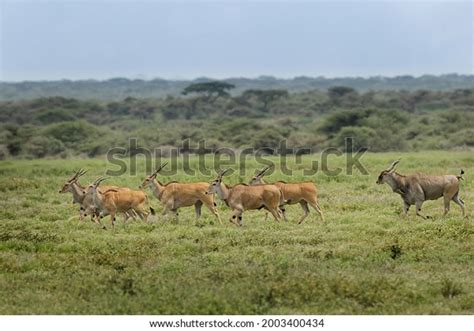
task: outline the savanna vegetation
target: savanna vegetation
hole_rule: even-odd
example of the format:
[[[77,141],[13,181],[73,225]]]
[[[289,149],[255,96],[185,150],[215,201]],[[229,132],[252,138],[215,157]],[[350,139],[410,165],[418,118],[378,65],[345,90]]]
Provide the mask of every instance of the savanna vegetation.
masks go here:
[[[0,83],[0,314],[392,314],[474,314],[474,229],[471,219],[464,219],[454,203],[448,216],[442,218],[443,201],[425,202],[422,213],[433,217],[426,221],[413,215],[401,219],[402,201],[388,186],[375,185],[376,176],[394,160],[400,158],[399,173],[459,174],[461,168],[466,170],[460,191],[470,217],[474,192],[471,177],[474,172],[474,85],[472,76],[437,76],[353,79],[296,78],[292,80],[280,80],[269,77],[215,81],[205,79],[177,82],[158,80],[146,81],[119,79],[105,81]],[[162,162],[176,146],[183,152],[207,154],[224,147],[239,150],[253,148],[265,152],[288,153],[277,149],[283,139],[287,148],[300,149],[303,163],[297,163],[288,155],[288,167],[294,170],[293,177],[282,173],[276,156],[264,156],[278,164],[267,180],[314,181],[319,189],[319,201],[327,219],[323,223],[313,210],[302,225],[296,224],[304,212],[298,205],[286,207],[289,222],[264,221],[264,211],[245,212],[241,228],[226,222],[231,212],[220,202],[217,207],[226,224],[220,225],[206,209],[198,222],[194,221],[194,208],[181,209],[178,224],[152,216],[147,224],[141,221],[118,222],[117,227],[104,230],[88,220],[78,221],[78,206],[71,203],[72,197],[57,191],[79,167],[90,170],[80,181],[85,185],[115,166],[102,157],[111,147],[124,147],[128,156],[159,148]],[[361,159],[369,174],[359,172],[303,176],[303,172],[328,146],[345,150],[370,149]],[[106,183],[136,188],[150,170],[139,155],[138,176],[128,174],[110,178]],[[212,174],[187,175],[181,167],[176,175],[160,175],[161,181],[211,181]],[[246,182],[262,164],[251,160],[246,163],[245,174],[236,173],[224,178],[226,183]],[[345,167],[345,156],[330,155],[328,168]],[[152,205],[159,213],[162,207],[149,191]],[[206,156],[207,168],[215,170],[210,154]],[[198,156],[190,156],[191,168],[197,168]],[[194,149],[204,140],[206,149]],[[130,146],[130,138],[136,138],[137,146]],[[346,145],[346,138],[352,138],[352,145]]]
[[[474,89],[457,89],[444,91],[426,90],[402,90],[360,91],[347,86],[334,86],[326,90],[314,90],[303,92],[291,92],[281,88],[261,89],[249,88],[236,95],[237,86],[228,82],[200,82],[185,86],[179,96],[137,98],[131,96],[115,101],[71,98],[62,96],[0,102],[0,158],[27,158],[84,156],[93,157],[105,154],[110,148],[120,146],[128,149],[129,154],[136,153],[141,146],[150,149],[160,148],[165,155],[171,147],[179,147],[184,152],[198,145],[199,141],[205,141],[207,149],[199,152],[208,152],[224,147],[238,149],[251,148],[260,149],[277,148],[280,140],[286,140],[288,148],[303,149],[302,153],[309,153],[331,147],[349,149],[367,148],[372,152],[450,149],[468,149],[474,147]],[[138,146],[129,147],[129,138],[137,138]],[[353,138],[353,147],[346,147],[346,137]]]
[[[430,174],[456,174],[464,167],[466,180],[461,183],[461,195],[466,203],[468,214],[472,216],[474,157],[469,151],[365,154],[361,160],[369,174],[353,173],[328,176],[321,172],[309,178],[301,174],[318,155],[305,156],[299,165],[289,158],[289,168],[296,170],[291,177],[281,173],[277,162],[276,171],[268,176],[269,181],[283,179],[288,181],[313,180],[318,186],[320,203],[325,213],[325,223],[313,211],[302,225],[295,224],[303,212],[298,205],[286,207],[289,222],[264,221],[264,211],[245,212],[242,228],[228,223],[220,225],[206,209],[200,221],[194,222],[194,208],[181,209],[179,224],[151,217],[149,224],[139,221],[119,222],[113,231],[107,219],[108,230],[104,230],[89,221],[79,222],[77,205],[71,205],[71,196],[57,193],[65,180],[78,168],[90,169],[80,182],[90,182],[112,166],[101,159],[41,160],[8,160],[0,162],[0,314],[353,314],[474,314],[474,227],[471,219],[462,219],[460,209],[453,204],[450,213],[443,219],[442,200],[426,202],[422,211],[434,218],[427,220],[416,218],[413,209],[407,219],[401,218],[402,201],[389,187],[374,184],[378,174],[397,158],[403,158],[397,170],[405,174],[420,171]],[[145,164],[141,159],[137,176],[126,175],[110,178],[108,183],[136,188],[145,175]],[[227,184],[245,181],[262,165],[249,160],[245,175],[233,174],[225,177]],[[200,174],[191,177],[180,170],[177,175],[160,177],[162,181],[209,181],[212,177]],[[329,168],[344,167],[345,157],[331,156]],[[217,208],[226,221],[231,212],[220,202]],[[152,196],[152,205],[160,212],[161,204]],[[191,167],[197,167],[197,157],[192,157]]]

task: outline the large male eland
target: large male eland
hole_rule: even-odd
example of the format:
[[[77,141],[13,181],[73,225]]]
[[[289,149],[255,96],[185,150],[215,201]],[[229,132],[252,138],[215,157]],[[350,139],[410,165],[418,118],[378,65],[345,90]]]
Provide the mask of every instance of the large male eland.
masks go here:
[[[381,172],[376,182],[378,184],[382,184],[386,183],[392,188],[393,192],[400,194],[404,203],[404,213],[406,216],[411,205],[416,205],[416,215],[426,218],[428,217],[421,214],[421,208],[424,201],[431,200],[436,200],[443,197],[444,201],[444,216],[449,212],[451,200],[460,206],[464,218],[465,210],[464,203],[459,196],[460,181],[464,172],[462,169],[460,176],[451,175],[434,176],[418,173],[409,176],[405,176],[395,172],[395,168],[401,160],[397,160],[387,169]]]

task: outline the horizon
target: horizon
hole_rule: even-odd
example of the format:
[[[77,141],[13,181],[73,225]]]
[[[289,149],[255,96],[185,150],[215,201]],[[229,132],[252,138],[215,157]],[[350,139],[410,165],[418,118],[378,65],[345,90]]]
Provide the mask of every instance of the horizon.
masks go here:
[[[38,83],[59,82],[63,81],[72,82],[105,82],[118,79],[122,79],[132,81],[141,81],[148,82],[157,80],[182,82],[202,80],[216,81],[237,80],[241,79],[244,80],[262,80],[269,79],[282,80],[309,79],[318,80],[316,79],[326,80],[349,79],[362,79],[366,80],[373,79],[393,79],[403,77],[409,77],[415,79],[419,79],[423,77],[433,77],[438,78],[450,76],[470,77],[474,77],[474,73],[469,74],[453,73],[443,73],[441,74],[427,74],[415,75],[405,74],[390,76],[381,75],[363,76],[337,76],[333,77],[323,76],[304,76],[304,75],[288,77],[282,77],[271,75],[261,75],[253,77],[248,77],[244,76],[238,77],[228,77],[222,78],[208,77],[204,76],[191,78],[173,78],[155,77],[145,78],[123,77],[96,78],[72,79],[67,78],[55,79],[32,80],[10,81],[0,80],[0,84]]]
[[[473,5],[471,1],[457,2],[413,2],[401,1],[379,2],[356,1],[346,2],[298,2],[294,3],[237,1],[223,2],[182,1],[175,3],[159,1],[110,3],[103,1],[93,2],[47,2],[1,1],[0,6],[1,23],[0,82],[76,80],[106,80],[118,77],[133,79],[152,80],[159,76],[166,80],[191,80],[195,77],[212,77],[219,80],[240,77],[274,76],[284,80],[299,76],[335,78],[339,77],[410,76],[453,74],[473,75]]]

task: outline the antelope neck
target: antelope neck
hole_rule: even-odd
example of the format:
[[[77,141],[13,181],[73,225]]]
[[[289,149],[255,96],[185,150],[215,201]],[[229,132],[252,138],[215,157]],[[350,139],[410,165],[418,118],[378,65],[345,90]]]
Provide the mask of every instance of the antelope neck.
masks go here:
[[[152,188],[153,192],[158,199],[161,199],[163,192],[163,188],[164,186],[158,181],[157,181],[155,177],[152,181]]]
[[[93,187],[92,190],[92,198],[95,204],[97,205],[101,205],[102,203],[103,198],[102,194],[98,189],[98,187]]]
[[[400,193],[404,193],[405,191],[405,187],[406,185],[404,177],[396,173],[392,173],[389,177],[389,179],[387,182],[391,187],[394,192]]]
[[[83,193],[84,189],[78,182],[72,182],[70,186],[71,189],[69,191],[72,193],[74,201],[80,203],[84,200],[85,194]]]
[[[223,200],[226,204],[228,207],[228,198],[230,193],[230,189],[228,189],[221,181],[219,184],[219,189],[217,190],[217,194],[221,200]]]

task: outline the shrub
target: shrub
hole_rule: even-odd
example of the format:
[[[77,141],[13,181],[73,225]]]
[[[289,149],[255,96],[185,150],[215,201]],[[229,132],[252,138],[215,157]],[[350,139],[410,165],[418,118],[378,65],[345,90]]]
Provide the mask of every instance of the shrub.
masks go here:
[[[335,134],[342,128],[348,126],[355,126],[359,125],[361,120],[370,116],[374,111],[369,109],[363,110],[350,110],[338,111],[328,116],[323,124],[320,129],[323,133],[330,134]]]
[[[471,147],[474,146],[474,129],[464,129],[452,134],[449,140],[450,140],[450,144],[454,147],[458,147],[467,146]]]
[[[277,131],[274,129],[268,128],[258,132],[255,136],[252,142],[252,146],[257,149],[276,149],[279,147],[279,143],[284,137]]]
[[[352,148],[355,150],[369,148],[377,137],[377,133],[374,129],[366,127],[353,127],[351,126],[342,128],[337,136],[336,135],[335,141],[338,147],[342,148],[346,152],[350,152],[350,146],[346,146],[346,138],[352,138]]]
[[[71,114],[65,110],[60,108],[55,108],[57,109],[40,109],[36,114],[36,119],[40,122],[44,124],[47,124],[61,122],[70,121],[75,119],[75,117]]]
[[[177,109],[175,108],[170,107],[166,107],[161,110],[163,117],[167,120],[171,120],[179,118],[180,115]]]
[[[450,299],[454,297],[463,293],[463,290],[461,286],[455,282],[450,279],[446,278],[442,280],[441,285],[441,294],[446,298]]]
[[[25,146],[25,152],[30,156],[39,158],[44,157],[48,155],[55,155],[60,153],[64,151],[65,147],[63,143],[55,138],[49,137],[39,136],[35,136],[28,141]]]
[[[68,122],[51,125],[45,130],[45,134],[50,137],[52,137],[64,143],[68,147],[77,145],[87,140],[92,140],[96,138],[98,134],[98,130],[95,126],[83,121],[76,121],[74,122]]]
[[[5,159],[10,155],[7,145],[1,144],[0,145],[0,160],[4,160]]]

